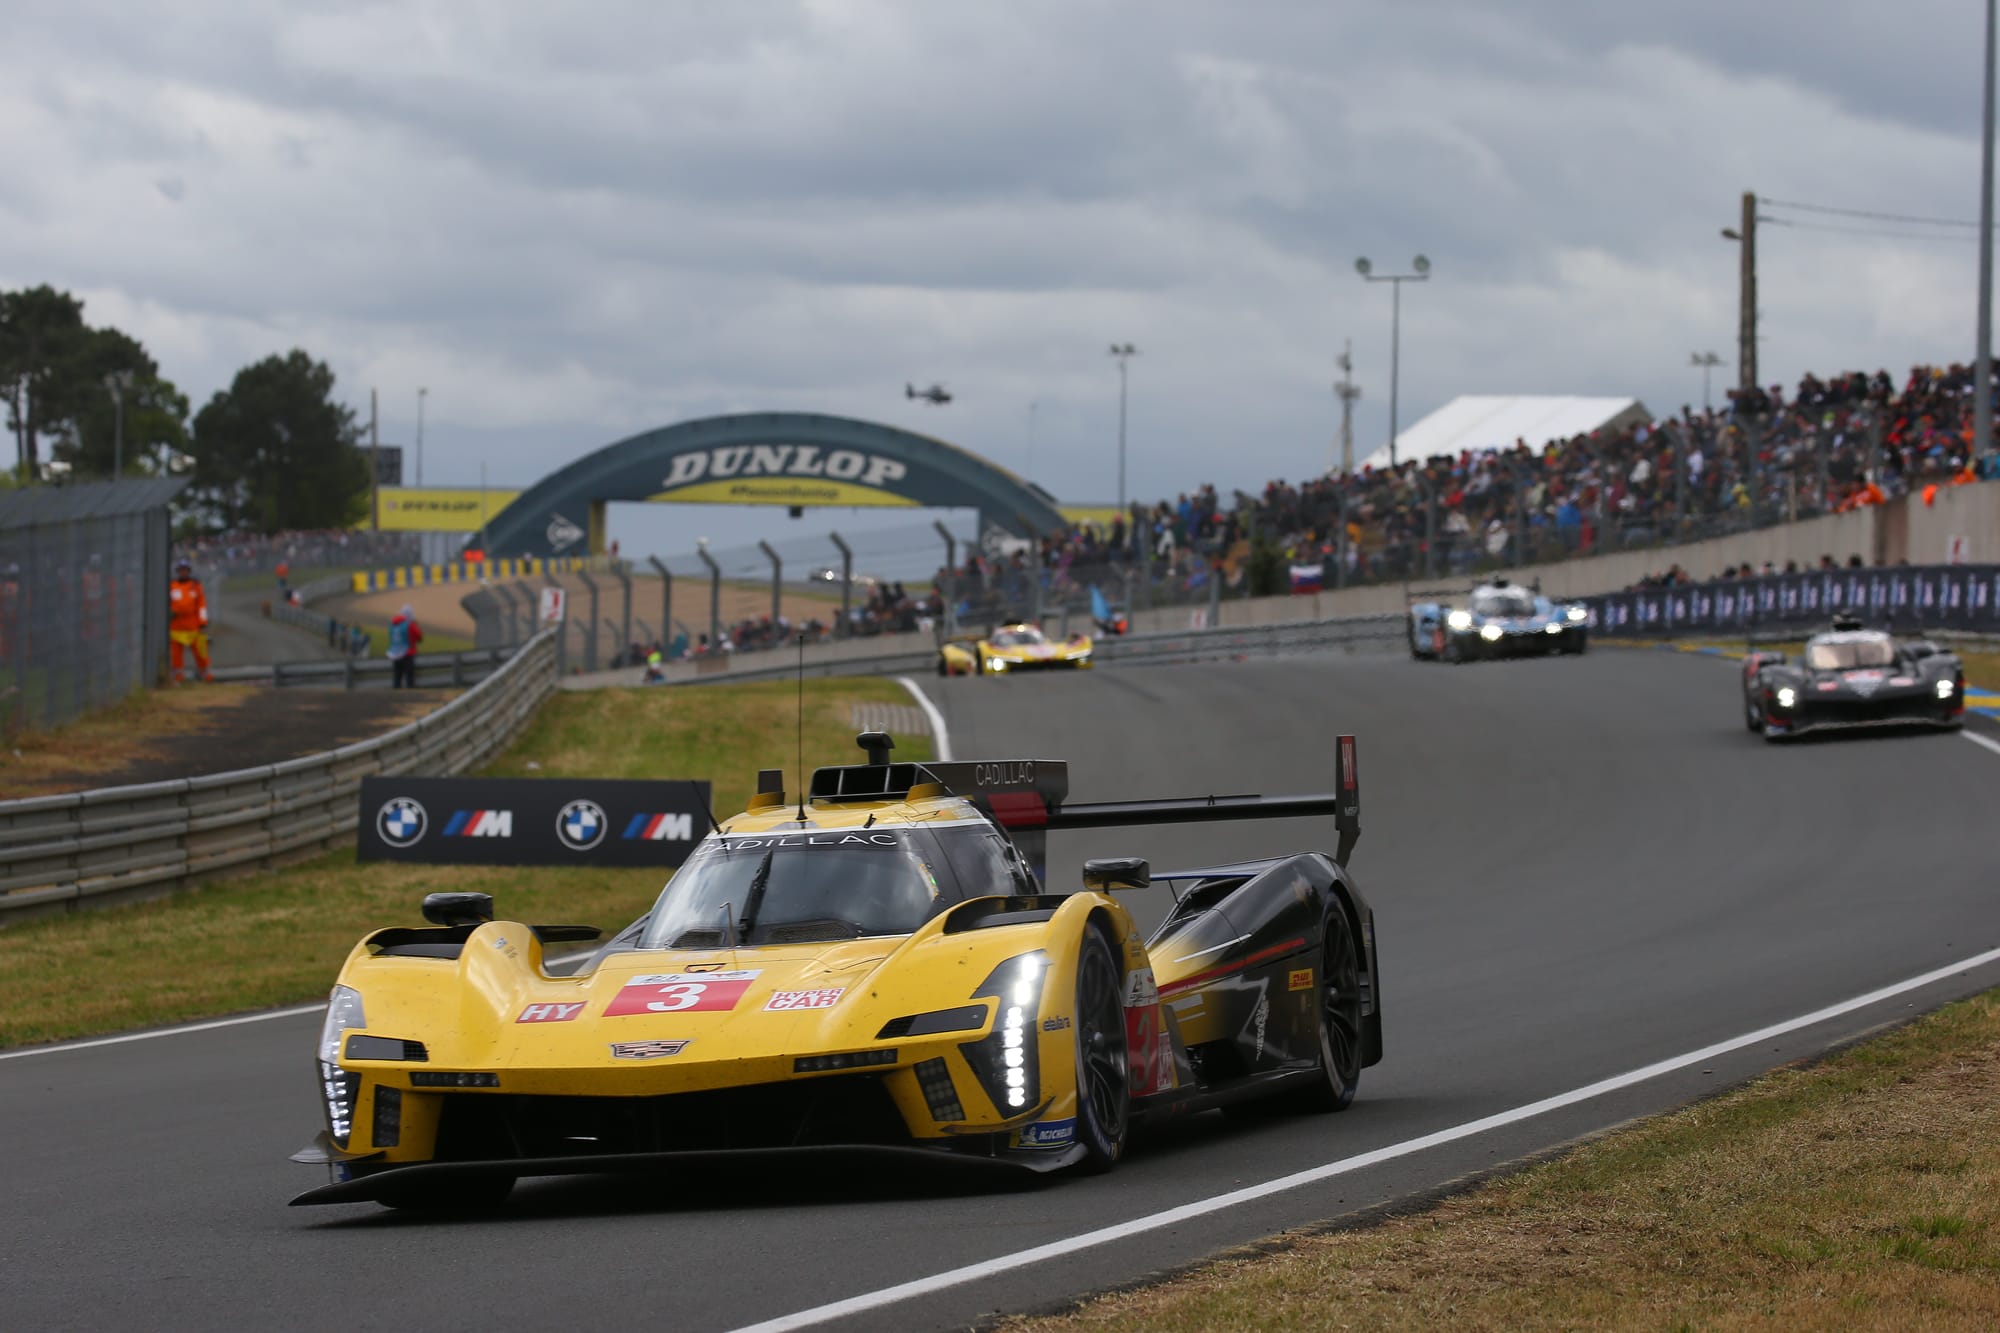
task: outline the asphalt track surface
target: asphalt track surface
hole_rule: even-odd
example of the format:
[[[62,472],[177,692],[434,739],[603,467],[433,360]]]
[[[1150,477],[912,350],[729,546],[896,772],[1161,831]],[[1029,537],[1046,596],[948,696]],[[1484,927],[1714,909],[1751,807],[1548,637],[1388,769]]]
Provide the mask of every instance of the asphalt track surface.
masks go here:
[[[1450,668],[1385,657],[1328,657],[1022,679],[925,682],[948,720],[957,757],[1068,757],[1074,798],[1325,790],[1337,731],[1359,734],[1364,833],[1352,866],[1375,908],[1385,974],[1386,1060],[1366,1073],[1350,1112],[1241,1124],[1210,1114],[1140,1142],[1114,1175],[1000,1187],[928,1172],[886,1175],[829,1167],[792,1176],[709,1169],[648,1186],[571,1180],[525,1184],[502,1213],[469,1222],[418,1221],[368,1205],[288,1211],[284,1200],[322,1177],[285,1160],[320,1124],[309,1066],[316,1015],[0,1060],[0,1142],[8,1155],[0,1257],[0,1307],[13,1327],[284,1325],[302,1328],[479,1327],[576,1320],[712,1330],[776,1320],[1434,1134],[1811,1012],[2000,947],[1991,819],[2000,755],[1952,734],[1877,735],[1772,748],[1741,729],[1733,670],[1712,659],[1640,650]],[[1280,1230],[1423,1196],[1453,1181],[1712,1091],[2000,981],[1990,962],[1863,1009],[1559,1108],[1197,1217],[858,1310],[828,1327],[951,1328],[1129,1281]],[[1146,853],[1161,867],[1329,843],[1329,828],[1292,822],[1062,835],[1051,848],[1052,867],[1097,854]]]

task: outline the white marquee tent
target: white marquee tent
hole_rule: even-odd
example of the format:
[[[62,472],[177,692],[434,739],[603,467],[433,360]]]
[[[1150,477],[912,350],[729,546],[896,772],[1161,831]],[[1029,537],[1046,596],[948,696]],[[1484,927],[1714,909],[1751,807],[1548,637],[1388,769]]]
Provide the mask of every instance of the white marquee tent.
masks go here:
[[[1637,399],[1610,397],[1461,395],[1397,434],[1398,461],[1510,447],[1519,439],[1536,449],[1550,442],[1604,429],[1616,429],[1651,417]],[[1387,467],[1389,451],[1386,444],[1356,466]]]

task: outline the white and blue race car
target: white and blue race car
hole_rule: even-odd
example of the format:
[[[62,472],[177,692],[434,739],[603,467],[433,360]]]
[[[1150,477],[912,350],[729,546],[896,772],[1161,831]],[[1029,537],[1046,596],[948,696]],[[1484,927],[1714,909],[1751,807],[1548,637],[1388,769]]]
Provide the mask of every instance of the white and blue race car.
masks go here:
[[[1456,662],[1495,657],[1583,653],[1587,648],[1589,613],[1583,605],[1557,601],[1542,595],[1538,589],[1514,584],[1503,575],[1474,588],[1461,606],[1445,601],[1411,603],[1408,613],[1409,648],[1414,659]]]

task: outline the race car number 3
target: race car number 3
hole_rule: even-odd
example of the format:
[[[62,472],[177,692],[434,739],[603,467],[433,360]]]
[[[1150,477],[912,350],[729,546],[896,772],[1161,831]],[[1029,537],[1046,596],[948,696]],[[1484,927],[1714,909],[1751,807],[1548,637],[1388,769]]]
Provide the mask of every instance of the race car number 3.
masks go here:
[[[629,977],[604,1012],[605,1016],[712,1011],[727,1011],[733,1009],[749,985],[760,974],[758,969],[647,975]]]

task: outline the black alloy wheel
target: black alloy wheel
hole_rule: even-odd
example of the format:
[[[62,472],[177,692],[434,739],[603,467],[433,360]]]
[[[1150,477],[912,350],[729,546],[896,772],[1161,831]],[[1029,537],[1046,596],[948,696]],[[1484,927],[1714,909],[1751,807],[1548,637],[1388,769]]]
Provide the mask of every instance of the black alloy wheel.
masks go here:
[[[1297,1106],[1303,1110],[1329,1112],[1344,1110],[1353,1102],[1360,1074],[1362,1025],[1359,946],[1343,907],[1337,902],[1330,906],[1317,978],[1319,1057],[1316,1081],[1297,1095]]]
[[[1086,1153],[1081,1168],[1092,1173],[1111,1170],[1124,1151],[1130,1120],[1130,1072],[1120,970],[1110,944],[1094,925],[1085,931],[1078,959],[1075,1008],[1077,1113],[1075,1137]]]

